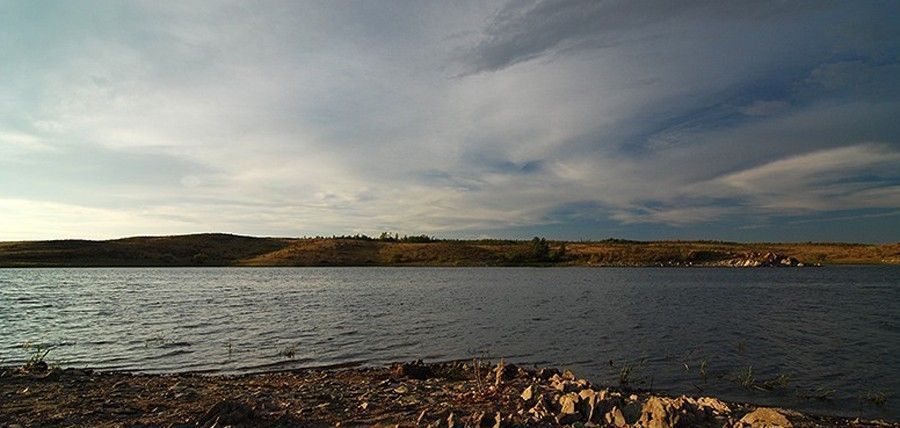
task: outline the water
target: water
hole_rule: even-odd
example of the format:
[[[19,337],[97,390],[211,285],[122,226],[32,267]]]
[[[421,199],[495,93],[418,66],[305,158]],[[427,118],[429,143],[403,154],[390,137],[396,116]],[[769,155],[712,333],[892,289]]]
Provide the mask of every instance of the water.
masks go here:
[[[730,400],[785,406],[826,413],[900,420],[900,267],[832,267],[813,269],[402,268],[0,269],[0,364],[17,364],[27,357],[22,342],[54,347],[48,358],[65,366],[152,372],[250,372],[341,364],[379,364],[409,359],[448,360],[477,356],[504,357],[510,362],[566,367],[598,384],[617,384],[622,365],[632,365],[631,383],[667,392],[713,395]],[[744,388],[734,380],[750,368],[756,384],[785,373],[791,377],[787,387],[768,392]],[[879,393],[887,394],[887,405],[879,407],[859,397]],[[833,390],[832,399],[823,401],[798,397]]]

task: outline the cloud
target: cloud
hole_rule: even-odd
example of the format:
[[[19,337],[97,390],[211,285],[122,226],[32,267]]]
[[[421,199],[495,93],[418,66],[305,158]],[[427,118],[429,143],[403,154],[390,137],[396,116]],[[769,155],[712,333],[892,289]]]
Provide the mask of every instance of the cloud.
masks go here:
[[[782,112],[790,107],[790,103],[782,100],[769,101],[763,100],[758,100],[740,109],[741,113],[751,116],[768,116]]]
[[[830,149],[784,158],[741,171],[734,172],[713,180],[712,186],[723,185],[733,194],[739,194],[754,200],[754,206],[782,213],[807,210],[835,210],[849,208],[894,208],[900,205],[900,176],[895,169],[900,162],[900,151],[883,144],[868,143]],[[864,174],[864,180],[854,178]]]
[[[780,19],[796,14],[805,14],[829,6],[827,2],[795,2],[789,3],[774,1],[734,4],[700,0],[674,3],[649,1],[633,1],[627,2],[580,0],[545,0],[541,1],[511,1],[494,15],[473,47],[467,50],[465,58],[470,73],[501,70],[519,63],[555,53],[587,49],[602,49],[667,37],[684,29],[684,21],[699,23],[703,21],[726,22]]]
[[[47,10],[25,3],[0,5],[0,46],[9,58],[0,68],[0,199],[7,200],[9,226],[0,238],[38,236],[85,237],[209,230],[290,236],[392,230],[460,236],[490,233],[528,236],[551,224],[564,232],[587,222],[622,226],[631,231],[683,233],[698,224],[738,227],[788,214],[814,219],[845,210],[895,210],[900,132],[897,122],[900,54],[889,17],[896,5],[817,2],[728,4],[698,1],[673,3],[537,0],[520,2],[379,4],[271,2],[260,8],[233,1],[212,9],[193,3],[100,3],[90,13],[63,2]],[[752,238],[774,233],[763,227],[747,233]],[[39,224],[27,219],[44,209]]]

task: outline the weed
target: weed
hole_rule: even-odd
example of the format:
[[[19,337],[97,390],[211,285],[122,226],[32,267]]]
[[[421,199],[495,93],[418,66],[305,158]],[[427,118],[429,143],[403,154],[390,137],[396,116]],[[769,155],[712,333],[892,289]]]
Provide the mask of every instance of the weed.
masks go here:
[[[860,396],[861,400],[868,402],[874,405],[879,407],[883,407],[886,405],[888,396],[886,392],[882,391],[872,390],[868,390]]]
[[[730,376],[730,380],[731,380],[737,384],[746,388],[754,388],[756,384],[753,372],[752,366],[748,366],[746,369],[740,370],[734,373]]]
[[[699,373],[704,382],[706,382],[708,377],[708,364],[707,360],[703,359],[705,360],[701,360],[699,367]]]
[[[783,388],[786,388],[790,382],[791,378],[791,374],[782,373],[774,378],[766,380],[759,384],[757,387],[764,390],[771,390]]]
[[[298,351],[298,346],[296,345],[295,345],[283,348],[278,352],[278,356],[280,356],[286,359],[293,359],[296,355]]]
[[[167,340],[165,336],[161,334],[157,334],[145,340],[144,347],[148,348],[152,345],[160,347],[166,344]]]
[[[798,394],[797,396],[802,399],[813,399],[821,401],[829,401],[833,399],[835,394],[836,394],[836,390],[828,388],[822,387],[818,387],[813,391],[809,394]]]
[[[36,346],[26,342],[22,346],[24,350],[31,352],[31,354],[22,367],[24,371],[32,373],[46,372],[50,367],[46,361],[46,357],[53,348],[44,348],[40,346]]]
[[[619,385],[624,388],[628,386],[630,379],[632,371],[632,367],[629,363],[625,362],[620,370],[619,377]]]
[[[636,368],[638,368],[642,366],[644,362],[643,358],[636,365],[625,361],[620,369],[619,376],[619,383],[620,387],[624,389],[628,389],[632,383],[634,373]]]

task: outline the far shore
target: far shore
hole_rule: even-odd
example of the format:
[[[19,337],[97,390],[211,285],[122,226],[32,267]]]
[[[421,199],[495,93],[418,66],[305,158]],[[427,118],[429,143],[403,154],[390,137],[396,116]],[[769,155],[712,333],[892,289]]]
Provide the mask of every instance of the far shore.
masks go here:
[[[513,427],[521,426],[746,427],[781,426],[792,427],[900,426],[897,422],[877,421],[811,414],[787,409],[721,401],[713,397],[665,396],[645,391],[595,386],[571,373],[550,368],[529,369],[501,362],[495,366],[477,361],[426,364],[421,362],[397,363],[389,367],[311,369],[233,376],[210,376],[187,373],[155,375],[52,368],[40,361],[25,368],[0,366],[0,426],[64,425],[85,426],[253,427],[334,426]]]
[[[373,238],[362,235],[337,237],[295,238],[262,238],[223,234],[197,234],[191,235],[127,238],[103,241],[71,240],[0,242],[0,267],[190,267],[237,266],[260,267],[291,266],[423,266],[446,267],[513,266],[656,267],[802,267],[832,265],[900,265],[900,243],[884,244],[807,243],[744,243],[709,241],[633,241],[614,239],[598,241],[560,241],[537,238],[530,240],[447,240],[424,236],[388,236]]]

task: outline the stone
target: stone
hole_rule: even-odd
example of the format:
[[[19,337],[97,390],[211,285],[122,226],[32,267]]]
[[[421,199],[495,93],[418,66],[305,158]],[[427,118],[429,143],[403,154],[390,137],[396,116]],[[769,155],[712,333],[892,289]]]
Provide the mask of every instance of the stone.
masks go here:
[[[578,393],[580,399],[578,405],[578,410],[584,417],[584,421],[594,421],[600,417],[597,411],[597,392],[591,389],[584,389]]]
[[[739,421],[749,425],[753,428],[768,428],[781,427],[788,428],[793,427],[791,423],[785,416],[775,409],[769,408],[761,407],[745,415]]]
[[[683,398],[674,399],[661,397],[650,397],[643,406],[639,422],[641,426],[649,428],[671,428],[695,426],[700,422],[695,419],[695,407]]]
[[[531,385],[524,389],[520,396],[524,401],[531,401],[534,396],[536,387],[533,385]]]
[[[532,415],[532,419],[536,421],[541,421],[551,415],[545,404],[545,400],[543,394],[537,397],[536,403],[528,412]]]
[[[551,379],[555,375],[559,375],[559,371],[554,368],[542,368],[536,373],[536,377],[542,380],[547,380]]]
[[[731,409],[723,402],[717,399],[710,397],[701,397],[696,399],[696,403],[699,408],[703,410],[707,410],[711,411],[715,414],[727,414],[731,413]]]
[[[570,424],[576,421],[580,420],[580,415],[576,407],[580,400],[579,394],[572,392],[559,397],[559,404],[560,408],[556,418],[558,423],[563,425]]]
[[[622,403],[621,411],[624,416],[627,423],[632,424],[636,423],[640,419],[643,409],[642,404],[638,401],[631,401]],[[621,400],[621,397],[618,398]]]
[[[608,425],[616,427],[625,427],[627,424],[626,420],[621,410],[618,407],[614,406],[611,410],[604,415],[604,420],[606,423]]]
[[[579,394],[573,393],[569,393],[559,397],[560,413],[565,414],[571,414],[576,413],[576,405],[580,400]]]

